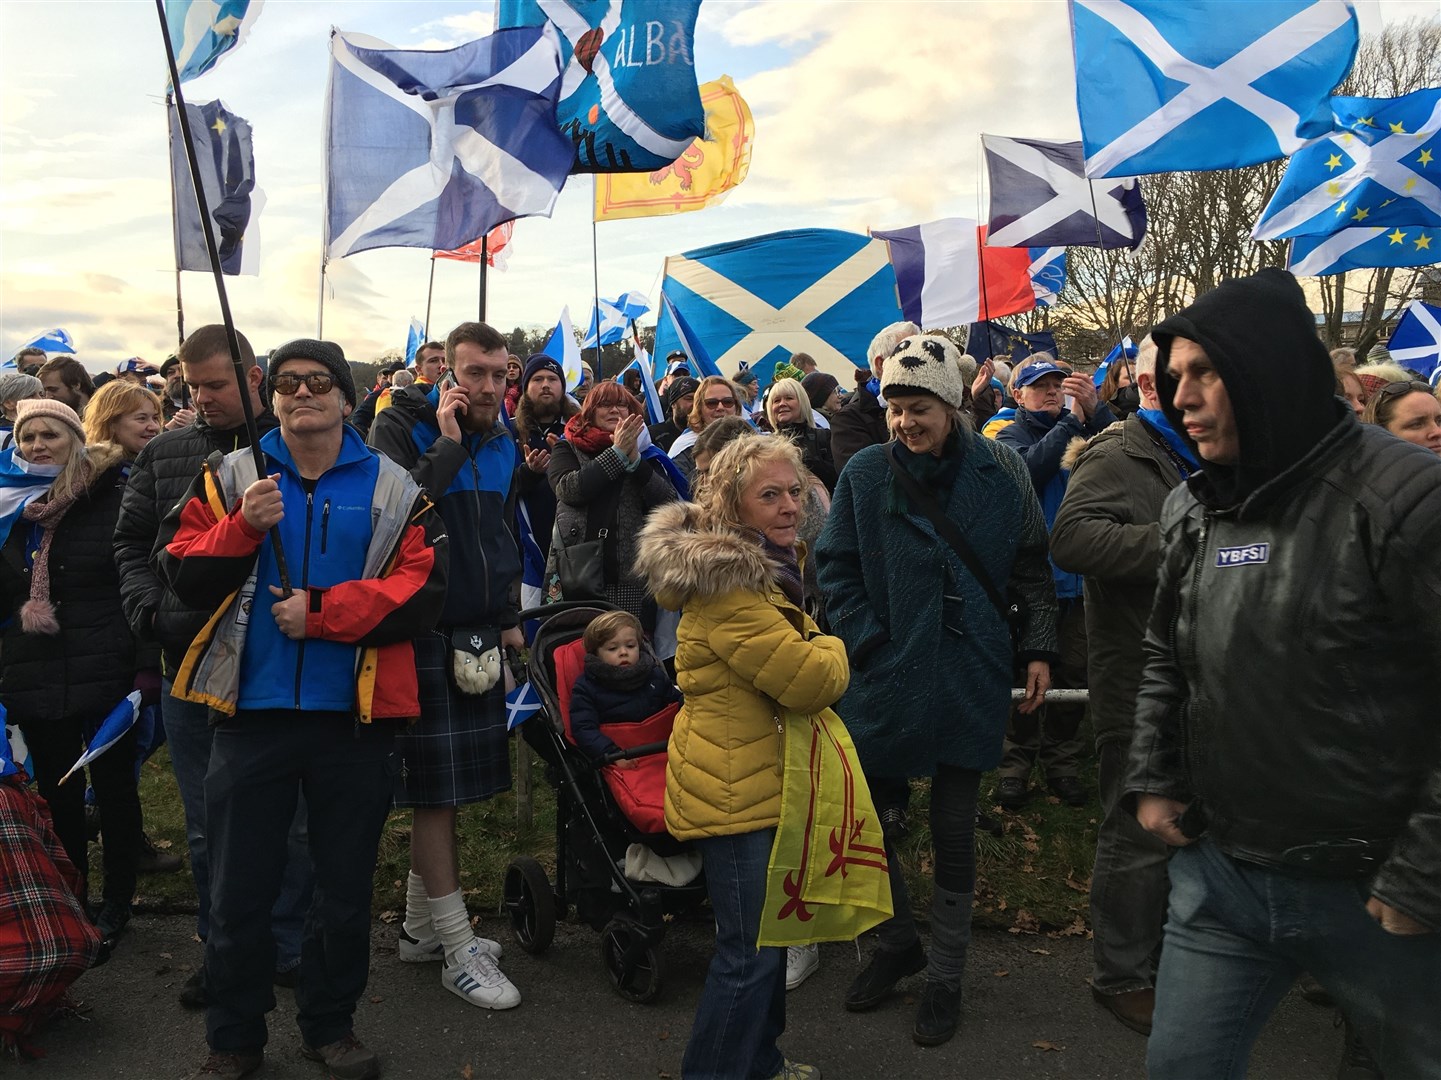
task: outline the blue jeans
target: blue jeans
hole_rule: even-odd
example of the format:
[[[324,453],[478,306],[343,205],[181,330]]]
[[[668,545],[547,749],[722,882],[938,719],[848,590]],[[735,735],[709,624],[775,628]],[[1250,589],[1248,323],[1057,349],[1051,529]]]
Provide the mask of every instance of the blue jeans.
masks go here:
[[[1205,838],[1175,853],[1170,864],[1171,891],[1148,1055],[1148,1074],[1154,1080],[1227,1080],[1246,1076],[1250,1051],[1267,1018],[1301,971],[1311,972],[1355,1027],[1388,1079],[1441,1077],[1441,934],[1398,936],[1385,932],[1364,910],[1369,891],[1364,880],[1290,876],[1233,859]]]
[[[162,682],[161,707],[164,726],[185,817],[191,870],[198,899],[197,935],[203,940],[208,938],[211,900],[205,801],[205,777],[209,766],[213,737],[209,707],[171,696],[173,681],[166,679]],[[288,839],[288,854],[281,892],[272,911],[272,928],[277,948],[276,971],[288,971],[299,965],[305,918],[312,899],[313,877],[308,850],[305,807],[303,799],[295,814]]]
[[[783,1067],[783,1056],[775,1043],[785,1028],[785,948],[756,947],[764,901],[767,867],[775,835],[775,828],[755,832],[707,838],[698,841],[717,930],[715,948],[682,1064],[683,1080],[756,1080],[775,1076]]]

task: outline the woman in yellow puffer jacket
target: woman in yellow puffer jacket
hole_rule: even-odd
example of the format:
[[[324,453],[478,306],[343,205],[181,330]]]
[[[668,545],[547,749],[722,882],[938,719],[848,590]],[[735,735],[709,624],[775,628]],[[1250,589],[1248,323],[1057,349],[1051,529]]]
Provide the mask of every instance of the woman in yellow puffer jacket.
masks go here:
[[[767,1077],[813,1080],[820,1072],[785,1060],[775,1044],[785,1024],[785,949],[757,947],[767,866],[780,812],[783,708],[810,715],[835,703],[848,687],[849,667],[841,640],[822,634],[803,610],[796,526],[809,478],[794,447],[786,440],[748,435],[718,452],[693,502],[657,508],[641,535],[636,568],[662,606],[681,611],[676,654],[677,678],[685,697],[669,745],[665,807],[667,829],[678,838],[695,840],[703,861],[717,925],[716,948],[682,1065],[684,1080]]]

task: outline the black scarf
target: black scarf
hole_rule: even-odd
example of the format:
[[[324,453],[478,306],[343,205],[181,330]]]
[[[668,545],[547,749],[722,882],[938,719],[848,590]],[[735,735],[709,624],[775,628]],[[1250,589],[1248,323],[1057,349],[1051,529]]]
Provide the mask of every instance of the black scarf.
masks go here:
[[[635,663],[627,667],[608,664],[596,655],[586,654],[584,664],[584,674],[599,685],[608,689],[625,692],[633,692],[648,684],[654,668],[654,660],[649,652],[642,648]]]
[[[752,534],[758,541],[763,551],[775,566],[774,580],[788,598],[796,607],[804,609],[804,596],[802,579],[795,546],[785,547],[774,544],[759,530],[753,530]]]

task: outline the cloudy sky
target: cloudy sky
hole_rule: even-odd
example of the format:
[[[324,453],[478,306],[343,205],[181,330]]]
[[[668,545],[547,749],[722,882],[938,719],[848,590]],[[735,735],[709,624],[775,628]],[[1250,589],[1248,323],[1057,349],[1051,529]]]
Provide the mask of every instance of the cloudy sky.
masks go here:
[[[949,215],[976,217],[980,132],[1044,138],[1078,138],[1066,6],[1059,0],[980,2],[704,0],[694,52],[700,82],[729,73],[753,109],[757,131],[750,177],[722,206],[691,214],[599,224],[599,284],[603,296],[637,288],[656,296],[663,258],[698,246],[786,228],[894,228]],[[165,60],[153,4],[140,0],[111,3],[7,0],[0,4],[0,355],[53,325],[70,329],[82,358],[96,370],[134,354],[158,360],[176,347],[175,292],[163,89]],[[321,243],[322,119],[330,27],[370,34],[400,47],[445,48],[484,34],[493,27],[493,5],[419,0],[383,4],[268,0],[245,45],[210,73],[185,85],[189,101],[219,100],[253,124],[258,184],[265,189],[260,276],[227,279],[237,323],[260,349],[316,331]],[[581,322],[591,304],[591,180],[578,175],[564,189],[552,218],[519,221],[507,272],[490,275],[489,320],[499,327],[553,323],[563,304]],[[424,315],[429,259],[423,249],[384,249],[337,260],[329,268],[323,331],[357,360],[403,345],[409,317]],[[478,273],[474,265],[441,262],[437,267],[432,327],[447,327],[476,314]],[[1435,16],[1437,0],[1359,0],[1363,33],[1395,19]],[[187,326],[219,319],[210,275],[186,272],[183,282]]]

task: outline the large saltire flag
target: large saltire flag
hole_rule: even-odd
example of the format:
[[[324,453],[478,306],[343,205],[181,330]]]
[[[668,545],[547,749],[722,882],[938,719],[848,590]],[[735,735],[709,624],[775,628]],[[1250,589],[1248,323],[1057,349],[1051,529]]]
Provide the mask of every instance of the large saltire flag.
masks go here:
[[[535,27],[551,23],[560,34],[564,77],[557,114],[559,124],[573,145],[575,172],[621,172],[658,170],[680,158],[694,138],[704,135],[704,116],[694,70],[692,39],[701,0],[498,0],[498,27]]]
[[[1418,299],[1409,304],[1398,321],[1387,343],[1388,350],[1396,363],[1427,378],[1433,386],[1441,382],[1441,306],[1428,304]]]
[[[1032,255],[1029,248],[993,247],[986,243],[986,228],[967,218],[948,218],[894,231],[872,230],[871,235],[885,242],[894,271],[900,303],[905,318],[926,329],[954,326],[1032,310],[1038,300],[1031,276]]]
[[[1145,207],[1138,180],[1131,176],[1098,181],[1086,179],[1081,143],[1022,139],[982,135],[989,186],[989,243],[1003,247],[1084,246],[1137,249],[1144,237],[1146,225]]]
[[[186,82],[210,70],[230,51],[243,42],[261,9],[263,0],[165,0],[165,19],[181,83]]]
[[[456,249],[433,252],[432,258],[474,263],[478,264],[481,260],[483,247],[488,266],[503,272],[507,269],[509,257],[508,251],[514,232],[514,221],[509,221],[495,227],[484,237]]]
[[[718,204],[748,175],[754,137],[754,123],[750,110],[728,75],[700,86],[701,101],[705,111],[706,136],[696,139],[674,162],[647,174],[607,173],[596,177],[594,221],[683,213]]]
[[[255,184],[252,132],[249,122],[228,111],[220,100],[199,104],[185,103],[205,197],[223,274],[259,274],[259,237],[253,223],[264,197]],[[211,271],[194,188],[184,146],[177,105],[170,105],[171,165],[175,198],[174,243],[178,270]]]
[[[464,246],[506,221],[529,215],[549,216],[570,169],[571,145],[555,124],[555,106],[560,90],[560,54],[554,31],[547,27],[505,30],[447,51],[398,50],[361,35],[332,32],[326,175],[326,253],[331,259],[379,247],[420,247],[446,251]]]
[[[1359,41],[1357,18],[1350,0],[1083,0],[1070,0],[1078,103],[1088,176],[1099,177],[1240,167],[1281,157],[1331,130],[1328,96],[1350,71]]]
[[[902,318],[896,295],[896,282],[883,241],[839,230],[807,229],[773,233],[697,249],[666,259],[662,295],[684,319],[722,372],[734,373],[743,361],[759,374],[798,351],[809,353],[822,369],[848,379],[854,367],[868,366],[867,347],[878,330]],[[673,320],[663,311],[658,321],[654,354],[661,358],[680,347]]]
[[[1286,267],[1296,276],[1327,276],[1350,270],[1390,267],[1415,267],[1441,262],[1441,228],[1353,226],[1327,236],[1299,236],[1292,238]]]
[[[1355,226],[1441,226],[1441,99],[1441,88],[1420,90],[1396,99],[1332,98],[1336,132],[1301,149],[1292,158],[1282,180],[1252,232],[1260,240],[1302,235],[1324,235]]]
[[[825,941],[850,941],[894,914],[882,828],[852,741],[840,717],[828,709],[809,717],[787,710],[784,719],[784,763],[780,814],[767,872],[767,885],[757,945],[786,946]]]

